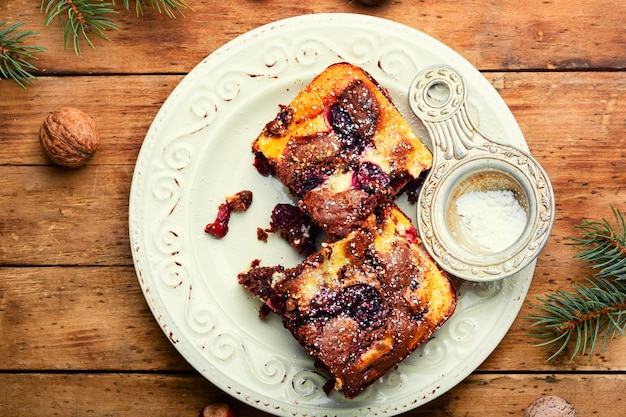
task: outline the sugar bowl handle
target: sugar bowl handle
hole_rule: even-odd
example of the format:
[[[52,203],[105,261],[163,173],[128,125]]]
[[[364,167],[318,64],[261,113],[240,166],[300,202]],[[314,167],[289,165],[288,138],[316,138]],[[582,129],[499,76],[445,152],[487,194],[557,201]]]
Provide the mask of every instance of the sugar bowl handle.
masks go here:
[[[420,119],[426,127],[434,145],[444,159],[462,159],[477,145],[476,140],[480,134],[471,118],[466,105],[467,92],[464,80],[453,68],[443,65],[437,65],[422,71],[413,81],[409,90],[409,104],[412,110]]]

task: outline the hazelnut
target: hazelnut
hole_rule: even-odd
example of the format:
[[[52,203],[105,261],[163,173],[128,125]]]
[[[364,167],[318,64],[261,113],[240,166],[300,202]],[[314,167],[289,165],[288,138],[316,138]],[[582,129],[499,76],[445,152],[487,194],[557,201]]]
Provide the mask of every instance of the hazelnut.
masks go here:
[[[201,411],[199,417],[236,417],[236,415],[232,408],[228,404],[224,403],[216,403],[209,405],[205,406]]]
[[[39,133],[40,143],[49,159],[56,164],[71,168],[76,168],[85,164],[93,157],[99,142],[99,134],[92,118],[81,110],[70,107],[62,107],[52,113],[44,120]]]
[[[542,396],[532,402],[526,411],[525,417],[576,417],[576,412],[573,406],[568,402],[562,398],[555,396]]]

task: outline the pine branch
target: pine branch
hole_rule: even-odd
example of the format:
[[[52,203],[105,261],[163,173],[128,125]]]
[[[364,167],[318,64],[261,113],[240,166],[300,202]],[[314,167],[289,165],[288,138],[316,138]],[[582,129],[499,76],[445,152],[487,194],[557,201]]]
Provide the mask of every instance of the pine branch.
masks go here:
[[[574,256],[589,263],[591,268],[601,270],[583,283],[573,283],[571,291],[559,290],[543,298],[537,297],[537,302],[530,305],[540,312],[526,317],[532,322],[530,335],[542,340],[537,346],[544,347],[550,361],[565,352],[568,347],[573,344],[570,361],[579,355],[589,354],[591,360],[600,342],[600,350],[604,351],[608,341],[624,334],[626,329],[626,225],[622,212],[612,207],[615,222],[614,226],[605,220],[599,221],[584,221],[579,227],[583,232],[582,238],[569,238],[573,245],[580,246],[580,253]]]
[[[31,31],[25,31],[19,32],[17,29],[26,22],[17,22],[1,30],[7,23],[6,21],[0,21],[0,72],[1,78],[11,78],[23,88],[25,88],[25,83],[31,84],[38,78],[30,73],[38,69],[28,60],[37,59],[33,54],[45,51],[45,47],[23,45],[26,38],[38,33]]]
[[[106,3],[99,0],[92,1],[88,0],[41,0],[41,8],[47,16],[45,23],[47,27],[51,21],[58,17],[60,23],[64,30],[64,44],[66,51],[70,40],[74,50],[79,55],[81,51],[80,46],[80,39],[83,38],[91,47],[95,49],[90,37],[91,33],[108,41],[105,30],[117,30],[117,26],[113,21],[109,15],[117,13],[112,7],[114,3]]]
[[[144,10],[148,5],[160,13],[165,12],[169,17],[174,18],[176,17],[176,12],[183,16],[183,9],[189,8],[184,0],[135,0],[135,11],[137,16],[142,15]],[[130,10],[129,0],[123,0],[124,5],[127,10]]]
[[[46,26],[57,17],[64,30],[64,44],[66,51],[70,42],[77,54],[81,54],[80,41],[82,37],[94,50],[95,47],[90,37],[92,34],[108,41],[106,30],[118,30],[117,24],[113,20],[110,15],[118,13],[114,8],[115,0],[108,2],[101,0],[41,0],[41,9],[47,15]],[[182,9],[188,8],[184,0],[135,0],[135,8],[137,15],[141,15],[146,7],[152,7],[160,13],[164,12],[174,19],[176,11],[182,15]],[[123,0],[124,5],[129,11],[130,7],[129,0]]]
[[[544,313],[529,315],[528,319],[534,322],[532,326],[535,331],[530,335],[545,340],[536,346],[545,348],[545,352],[550,355],[547,360],[550,361],[560,355],[573,341],[574,345],[570,360],[574,360],[575,356],[588,354],[591,358],[601,338],[601,350],[604,351],[607,341],[623,334],[626,326],[626,283],[603,278],[588,279],[586,284],[573,284],[573,291],[566,291],[560,290],[543,298],[536,299],[540,304],[530,305]]]
[[[615,225],[613,225],[604,219],[600,222],[590,221],[585,221],[577,227],[583,231],[583,236],[580,238],[570,238],[573,245],[580,245],[581,251],[576,257],[590,263],[592,268],[599,269],[595,276],[604,277],[612,277],[619,280],[626,280],[626,224],[623,216],[621,212],[613,207],[611,207],[614,215]]]

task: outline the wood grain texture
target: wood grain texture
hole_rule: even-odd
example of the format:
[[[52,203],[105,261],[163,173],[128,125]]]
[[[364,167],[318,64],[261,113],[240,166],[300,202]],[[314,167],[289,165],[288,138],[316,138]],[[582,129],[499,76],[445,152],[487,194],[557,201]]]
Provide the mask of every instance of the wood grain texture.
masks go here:
[[[82,417],[86,415],[109,416],[125,415],[132,416],[197,416],[204,405],[216,402],[228,402],[241,417],[254,417],[267,416],[267,406],[260,404],[253,406],[229,397],[199,376],[184,374],[91,373],[49,374],[34,373],[3,375],[3,383],[0,387],[0,406],[4,415],[37,415],[75,417]],[[487,409],[491,416],[523,416],[528,405],[536,398],[542,395],[556,395],[564,398],[574,405],[579,416],[619,417],[623,415],[623,392],[626,387],[626,378],[622,375],[570,375],[548,374],[516,375],[486,374],[473,374],[459,385],[428,404],[415,410],[405,411],[400,407],[397,411],[404,417],[484,417]],[[24,396],[24,387],[30,387],[28,396]]]
[[[3,213],[0,223],[0,232],[4,238],[0,242],[0,265],[64,265],[96,264],[115,265],[131,263],[128,233],[128,198],[133,166],[92,165],[74,171],[46,165],[38,166],[0,166],[0,195]]]
[[[3,341],[0,345],[0,369],[15,371],[45,370],[50,371],[111,371],[115,370],[134,371],[188,371],[192,369],[176,351],[153,317],[144,298],[132,267],[0,267],[0,307]]]
[[[38,9],[38,3],[27,0],[14,0],[0,7],[0,13],[10,21],[24,20],[29,24],[24,28],[42,33],[40,44],[50,49],[39,58],[38,66],[43,73],[52,74],[83,73],[186,73],[206,56],[237,36],[262,25],[281,19],[304,14],[341,12],[367,14],[390,19],[417,29],[443,42],[460,53],[481,70],[505,69],[510,70],[546,69],[553,70],[619,69],[626,67],[626,42],[623,30],[623,18],[626,14],[626,3],[607,0],[572,0],[565,4],[558,1],[528,0],[522,4],[515,0],[464,1],[460,0],[389,0],[378,7],[368,7],[355,0],[318,0],[314,2],[287,2],[279,0],[232,0],[227,2],[215,0],[189,0],[194,12],[185,12],[185,18],[169,19],[149,9],[140,19],[118,4],[119,15],[114,16],[120,30],[108,32],[109,41],[95,39],[96,51],[92,50],[83,42],[83,58],[78,58],[63,51],[63,35],[55,20],[46,28],[44,14]]]
[[[95,38],[95,51],[84,44],[82,56],[63,49],[63,35],[56,21],[46,28],[37,0],[0,1],[0,20],[25,21],[21,29],[39,31],[32,43],[48,47],[36,62],[39,80],[24,90],[11,80],[0,80],[0,337],[0,415],[195,416],[208,402],[229,401],[241,416],[270,416],[271,409],[260,410],[228,395],[197,374],[174,347],[148,308],[134,272],[128,233],[128,201],[135,161],[153,119],[170,92],[198,62],[240,34],[275,20],[302,14],[333,12],[361,13],[390,19],[423,31],[447,44],[479,68],[507,103],[517,120],[533,155],[545,167],[556,195],[556,219],[550,240],[538,258],[534,279],[520,313],[502,342],[477,370],[455,388],[416,411],[397,410],[405,416],[523,416],[525,408],[541,394],[560,395],[574,404],[580,416],[623,417],[626,376],[626,337],[613,340],[604,351],[570,361],[567,355],[550,363],[529,335],[532,304],[541,296],[585,279],[592,273],[584,262],[573,259],[577,249],[566,244],[582,220],[612,219],[611,204],[626,211],[626,59],[625,2],[594,0],[551,1],[389,0],[379,7],[367,7],[354,0],[320,0],[311,4],[276,0],[187,0],[194,9],[173,20],[150,10],[139,18],[117,3],[119,30],[109,32],[110,42]],[[73,171],[51,165],[38,143],[38,129],[48,113],[63,105],[77,106],[92,116],[101,132],[101,143],[95,157],[84,167]]]

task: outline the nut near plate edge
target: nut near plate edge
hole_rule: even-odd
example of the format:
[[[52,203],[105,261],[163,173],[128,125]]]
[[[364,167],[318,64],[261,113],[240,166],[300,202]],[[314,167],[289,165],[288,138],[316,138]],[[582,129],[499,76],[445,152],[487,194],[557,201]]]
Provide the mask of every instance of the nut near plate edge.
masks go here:
[[[39,136],[40,143],[49,159],[56,164],[70,168],[77,168],[87,163],[94,155],[99,143],[99,134],[95,123],[89,115],[78,109],[71,107],[61,107],[46,117],[40,129]]]
[[[359,0],[360,3],[372,6],[379,5],[386,2],[386,0]]]

